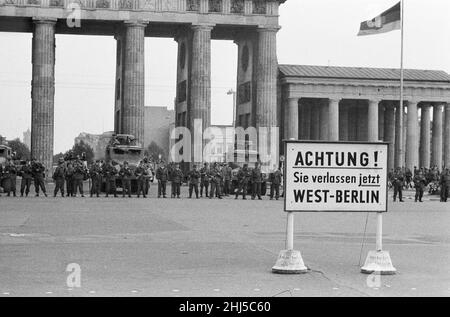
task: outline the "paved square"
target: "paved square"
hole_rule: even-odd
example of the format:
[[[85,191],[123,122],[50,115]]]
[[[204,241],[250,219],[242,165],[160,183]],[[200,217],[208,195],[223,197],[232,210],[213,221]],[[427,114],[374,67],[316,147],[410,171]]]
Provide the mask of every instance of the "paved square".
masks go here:
[[[305,213],[296,215],[295,248],[301,251],[304,261],[311,271],[302,275],[278,275],[270,273],[279,252],[284,247],[286,219],[282,201],[245,201],[228,198],[221,200],[158,199],[86,198],[8,198],[3,195],[0,200],[0,296],[401,296],[450,296],[450,204],[429,201],[419,204],[408,199],[403,203],[390,203],[390,212],[384,216],[384,248],[390,251],[393,263],[398,271],[398,275],[377,277],[360,274],[359,261],[363,262],[368,251],[375,248],[375,214],[369,214],[366,242],[361,253],[366,213]],[[81,269],[81,288],[70,288],[66,283],[69,273],[65,270],[70,263],[77,263]],[[153,185],[151,198],[156,196]],[[185,186],[182,195],[187,196]]]

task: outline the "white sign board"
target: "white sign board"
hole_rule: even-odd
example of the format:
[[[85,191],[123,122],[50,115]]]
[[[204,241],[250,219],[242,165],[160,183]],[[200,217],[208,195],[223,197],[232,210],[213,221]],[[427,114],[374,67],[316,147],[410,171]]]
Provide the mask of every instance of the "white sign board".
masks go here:
[[[387,175],[388,143],[328,142],[303,141],[286,141],[285,148],[286,163],[285,168],[285,211],[295,211],[312,212],[319,211],[386,212],[387,208]]]

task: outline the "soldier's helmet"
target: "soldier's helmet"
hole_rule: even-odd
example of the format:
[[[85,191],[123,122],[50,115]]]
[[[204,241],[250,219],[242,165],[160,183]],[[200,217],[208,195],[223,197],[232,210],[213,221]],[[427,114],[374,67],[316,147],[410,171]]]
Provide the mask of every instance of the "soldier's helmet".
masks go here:
[[[58,163],[60,164],[64,163],[64,158],[59,158]]]
[[[197,168],[197,165],[194,164],[193,167],[194,169]]]

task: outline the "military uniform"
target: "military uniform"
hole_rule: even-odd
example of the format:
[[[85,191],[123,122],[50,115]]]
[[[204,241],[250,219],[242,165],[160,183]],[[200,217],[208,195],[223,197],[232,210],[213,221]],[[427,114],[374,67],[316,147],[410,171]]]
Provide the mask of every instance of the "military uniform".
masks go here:
[[[221,195],[221,191],[222,173],[218,167],[217,166],[212,169],[211,169],[209,174],[210,178],[210,189],[209,198],[211,199],[215,197],[222,199]]]
[[[141,164],[136,168],[135,173],[137,180],[138,189],[137,193],[137,197],[139,198],[141,193],[142,193],[143,197],[146,198],[146,180],[148,172],[144,164]]]
[[[404,180],[404,176],[403,172],[398,170],[394,174],[393,180],[394,194],[393,200],[396,201],[397,195],[398,195],[400,203],[401,202],[403,202],[402,192],[403,188]]]
[[[275,193],[275,197],[277,201],[278,200],[280,196],[279,190],[282,179],[282,174],[280,170],[279,169],[277,170],[271,174],[271,184],[270,199],[272,200]]]
[[[66,187],[67,197],[73,197],[74,195],[74,168],[72,164],[70,163],[69,162],[65,171],[65,175]]]
[[[190,171],[188,175],[189,177],[189,198],[192,198],[193,191],[195,191],[196,197],[198,200],[199,196],[199,180],[201,177],[201,175],[199,171],[195,169],[191,171]]]
[[[172,172],[172,196],[174,199],[176,195],[177,198],[180,198],[180,189],[183,178],[184,177],[182,172],[181,169],[177,168]]]
[[[95,195],[99,198],[101,188],[102,178],[102,174],[101,176],[102,171],[100,166],[98,164],[93,164],[90,169],[89,174],[92,182],[90,191],[90,195],[92,198],[94,194]]]
[[[441,196],[441,202],[447,202],[449,194],[450,188],[450,171],[448,170],[445,171],[444,170],[440,178]]]
[[[11,193],[12,193],[15,198],[16,196],[16,185],[17,173],[17,169],[15,165],[12,161],[8,161],[3,170],[3,187],[8,197],[9,197]]]
[[[120,171],[119,174],[120,178],[121,177],[123,193],[123,197],[125,197],[125,195],[128,195],[128,197],[131,197],[131,178],[133,174],[132,170],[127,166],[123,166]]]
[[[55,198],[60,190],[61,196],[64,197],[64,193],[65,173],[65,168],[63,164],[64,163],[60,161],[54,172],[52,177],[55,183],[54,196]]]
[[[261,168],[259,166],[255,166],[255,167],[252,171],[251,176],[252,174],[251,180],[252,178],[252,199],[255,199],[256,195],[259,198],[257,199],[262,200],[261,195],[261,187],[263,174],[262,176]]]
[[[31,184],[33,177],[31,165],[28,163],[24,165],[20,168],[19,174],[20,174],[22,178],[21,183],[21,187],[20,191],[22,196],[25,194],[27,197],[30,191]]]
[[[158,198],[162,197],[160,196],[162,195],[165,199],[166,197],[166,187],[168,179],[168,171],[166,167],[165,166],[161,166],[157,169],[156,173],[156,177],[158,182]]]
[[[236,193],[235,199],[238,199],[238,197],[242,192],[243,199],[245,200],[246,198],[248,183],[250,179],[251,175],[251,173],[245,165],[244,168],[240,169],[237,176],[239,185],[239,187]]]
[[[34,184],[35,188],[36,196],[39,196],[39,194],[40,188],[46,197],[47,197],[44,179],[45,168],[42,163],[34,161],[32,164],[32,172],[34,180]]]
[[[117,197],[116,181],[117,175],[117,171],[115,167],[110,164],[106,164],[103,168],[103,177],[105,178],[106,184],[106,197],[109,197],[109,194],[114,194],[114,197]]]
[[[420,201],[418,202],[422,202],[423,195],[424,193],[424,189],[426,186],[427,185],[426,180],[422,173],[419,173],[415,175],[413,179],[414,184],[416,193],[415,194],[415,202]]]
[[[200,176],[201,174],[200,181],[200,197],[203,197],[203,189],[205,189],[205,196],[208,197],[209,193],[208,194],[209,182],[209,170],[207,166],[207,164],[205,164],[203,168],[200,169]]]
[[[230,195],[231,187],[232,169],[229,165],[227,165],[223,167],[222,171],[223,181],[224,183],[223,188],[223,192],[225,196],[229,196]]]
[[[83,164],[79,161],[75,163],[74,170],[73,178],[74,184],[74,197],[78,196],[77,195],[78,190],[82,196],[80,197],[84,197],[83,183],[86,175],[86,172]]]

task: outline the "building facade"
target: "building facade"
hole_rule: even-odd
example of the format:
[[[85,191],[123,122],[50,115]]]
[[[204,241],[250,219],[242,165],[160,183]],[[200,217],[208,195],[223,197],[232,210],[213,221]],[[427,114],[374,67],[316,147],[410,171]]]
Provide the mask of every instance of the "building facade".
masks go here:
[[[396,69],[387,69],[290,65],[279,65],[279,89],[280,93],[279,108],[282,120],[280,125],[285,139],[291,138],[309,140],[350,141],[385,141],[390,143],[389,167],[408,167],[411,171],[415,167],[450,167],[450,75],[442,71],[418,70],[404,70],[404,104],[400,107],[400,71]]]

